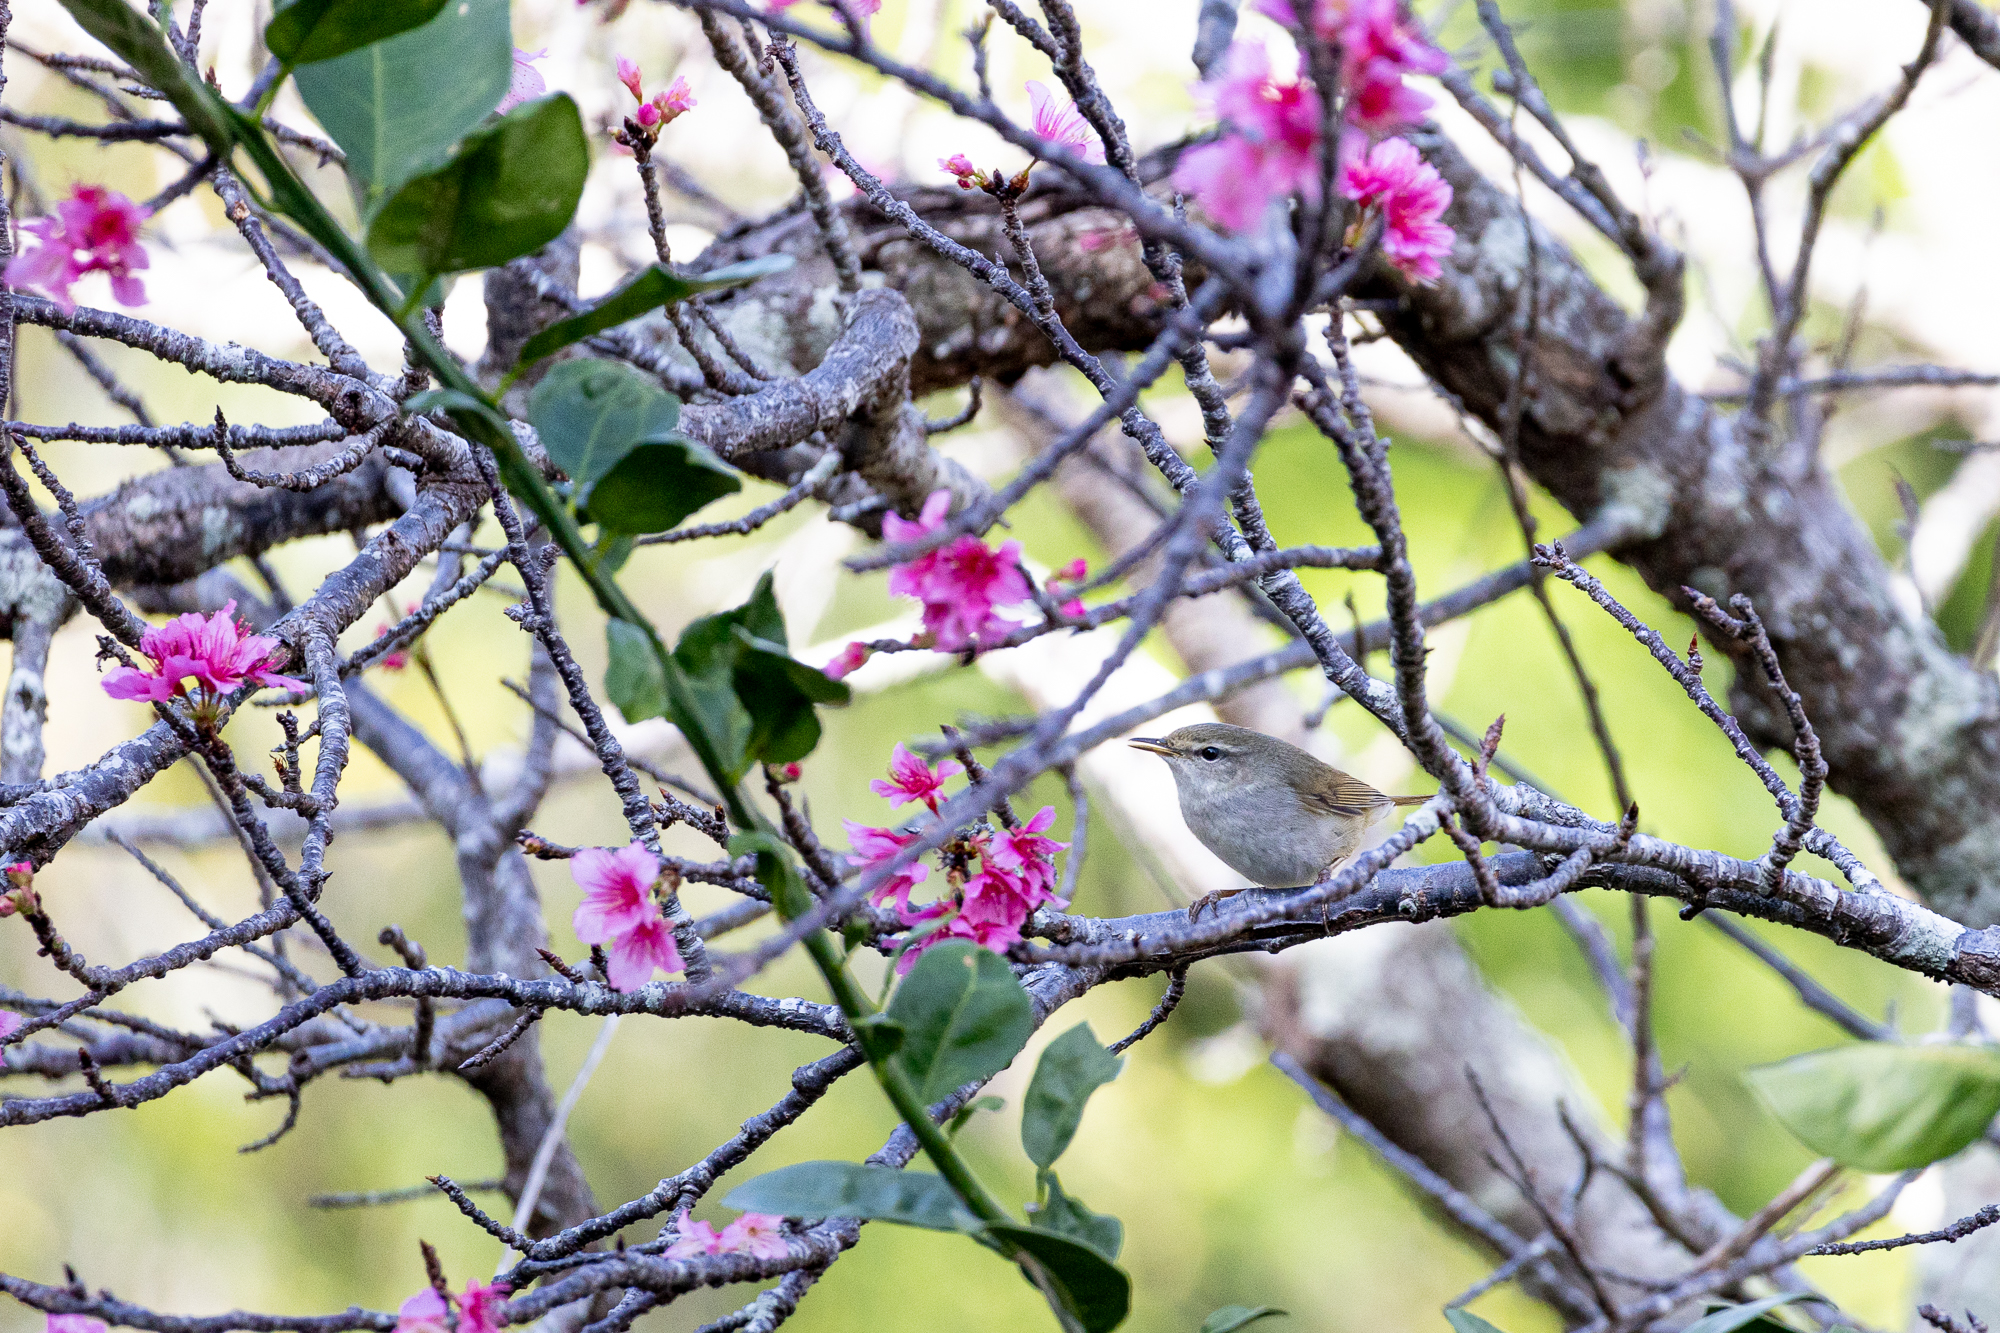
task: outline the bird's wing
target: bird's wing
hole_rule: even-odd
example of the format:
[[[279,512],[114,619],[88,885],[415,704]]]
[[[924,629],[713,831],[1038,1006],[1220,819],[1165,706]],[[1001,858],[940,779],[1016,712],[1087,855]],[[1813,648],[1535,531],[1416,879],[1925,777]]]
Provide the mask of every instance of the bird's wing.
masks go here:
[[[1301,802],[1309,812],[1316,814],[1351,816],[1363,816],[1388,804],[1389,798],[1368,784],[1345,774],[1336,772],[1327,787],[1302,793]]]

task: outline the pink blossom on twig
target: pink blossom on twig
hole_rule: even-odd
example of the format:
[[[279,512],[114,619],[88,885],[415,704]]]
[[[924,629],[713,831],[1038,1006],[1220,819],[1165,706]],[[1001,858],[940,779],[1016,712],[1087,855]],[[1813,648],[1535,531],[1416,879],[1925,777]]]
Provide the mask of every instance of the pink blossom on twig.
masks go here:
[[[934,769],[921,758],[912,754],[900,741],[895,745],[889,767],[889,779],[870,780],[870,791],[890,800],[892,808],[916,801],[922,801],[935,813],[944,780],[964,771],[961,765],[949,760],[941,761]]]
[[[771,1260],[784,1258],[789,1251],[781,1227],[784,1218],[776,1215],[752,1212],[744,1214],[724,1228],[717,1240],[719,1252],[746,1253],[760,1259]]]
[[[138,306],[147,301],[143,283],[134,273],[149,267],[149,258],[139,242],[139,230],[151,213],[121,193],[98,186],[83,185],[73,188],[70,198],[56,205],[56,216],[21,222],[19,230],[39,243],[15,256],[7,265],[3,277],[9,286],[42,293],[69,314],[76,308],[69,287],[88,272],[103,271],[109,275],[114,298],[123,305]]]
[[[651,981],[656,971],[671,973],[683,970],[684,965],[669,925],[658,905],[649,904],[650,915],[638,924],[614,936],[607,946],[607,979],[613,988],[623,992],[639,989]]]
[[[1069,149],[1086,162],[1101,165],[1105,162],[1104,147],[1097,133],[1084,118],[1074,103],[1066,98],[1061,99],[1038,80],[1026,83],[1032,111],[1032,128],[1040,137]]]
[[[1020,624],[999,614],[999,608],[1030,599],[1030,587],[1019,567],[1021,549],[1018,541],[1006,541],[996,552],[978,538],[967,535],[891,569],[889,591],[913,597],[923,603],[923,621],[939,650],[955,652],[988,644],[1013,632]],[[888,541],[909,542],[923,538],[943,526],[950,508],[951,493],[940,488],[927,499],[917,520],[906,520],[892,512],[883,517],[883,534]]]
[[[504,1323],[504,1307],[511,1288],[506,1282],[495,1282],[485,1285],[469,1282],[459,1299],[460,1312],[457,1333],[499,1333]]]
[[[666,1257],[674,1259],[692,1258],[721,1252],[721,1237],[710,1223],[700,1220],[683,1220],[679,1228],[679,1236],[665,1251]]]
[[[1220,139],[1183,152],[1174,174],[1175,185],[1195,198],[1214,221],[1234,232],[1248,229],[1261,218],[1272,200],[1298,193],[1311,200],[1318,196],[1321,110],[1317,94],[1301,80],[1279,81],[1272,73],[1268,54],[1260,43],[1238,42],[1230,49],[1223,73],[1200,89],[1228,130]]]
[[[850,674],[866,662],[872,652],[866,644],[856,641],[848,644],[823,670],[830,679],[839,680]]]
[[[579,939],[586,944],[607,944],[616,936],[642,925],[656,910],[651,894],[662,868],[658,857],[637,843],[615,850],[594,847],[581,850],[569,861],[572,878],[586,893],[573,916],[573,926]]]
[[[192,678],[199,693],[198,708],[212,713],[222,695],[247,683],[298,690],[306,688],[304,681],[276,673],[288,652],[277,638],[252,634],[234,616],[234,599],[209,617],[191,611],[143,633],[139,650],[154,661],[150,669],[119,665],[105,674],[101,684],[110,697],[161,702],[189,695],[186,682]]]
[[[1339,181],[1342,194],[1367,208],[1380,210],[1386,220],[1382,248],[1388,263],[1418,282],[1432,282],[1441,275],[1440,259],[1450,254],[1455,237],[1453,229],[1439,220],[1454,196],[1451,187],[1406,139],[1390,139],[1376,145],[1365,157],[1344,163]]]
[[[448,1328],[449,1307],[445,1297],[434,1288],[427,1286],[400,1304],[394,1333],[445,1333]]]
[[[864,825],[847,818],[842,824],[849,837],[851,850],[849,856],[856,868],[864,872],[890,859],[916,839],[918,835]],[[914,861],[898,870],[870,894],[872,905],[894,909],[908,924],[909,894],[928,877],[929,868],[920,861]]]

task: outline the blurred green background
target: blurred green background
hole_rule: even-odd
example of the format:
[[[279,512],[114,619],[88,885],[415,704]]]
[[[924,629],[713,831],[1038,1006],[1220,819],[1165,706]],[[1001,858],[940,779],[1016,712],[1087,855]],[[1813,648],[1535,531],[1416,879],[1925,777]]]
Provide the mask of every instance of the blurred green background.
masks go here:
[[[492,1272],[499,1250],[441,1198],[368,1210],[310,1210],[308,1195],[492,1178],[500,1160],[483,1102],[449,1078],[319,1081],[296,1130],[270,1149],[242,1156],[283,1114],[219,1075],[136,1110],[12,1130],[0,1180],[0,1269],[50,1282],[71,1262],[86,1282],[172,1313],[390,1308],[422,1283],[417,1238],[436,1244],[455,1283]],[[1270,1068],[1244,1016],[1243,971],[1211,963],[1196,970],[1178,1016],[1130,1053],[1124,1075],[1097,1096],[1062,1170],[1069,1191],[1125,1221],[1136,1330],[1191,1329],[1222,1303],[1286,1306],[1293,1329],[1330,1333],[1443,1327],[1436,1310],[1489,1266]],[[1660,1040],[1668,1069],[1686,1070],[1669,1097],[1690,1175],[1740,1213],[1760,1205],[1810,1159],[1747,1093],[1744,1067],[1840,1040],[1774,977],[1713,931],[1657,910]],[[603,1207],[636,1195],[704,1154],[784,1093],[791,1069],[829,1049],[818,1040],[706,1020],[625,1023],[572,1119],[572,1141]],[[1508,2],[1555,103],[1599,134],[1701,156],[1686,135],[1718,136],[1704,9],[1637,1],[1623,7]],[[1753,857],[1775,821],[1765,793],[1678,690],[1617,626],[1559,586],[1554,596],[1597,678],[1650,832]],[[1438,634],[1436,703],[1475,729],[1505,711],[1507,752],[1564,797],[1606,815],[1614,805],[1567,672],[1534,604],[1516,596]],[[871,1224],[791,1323],[805,1332],[1048,1327],[1039,1298],[1001,1261],[953,1237]],[[550,85],[604,98],[612,53],[639,52],[649,73],[689,70],[720,133],[685,137],[688,168],[743,209],[780,203],[790,188],[679,16],[639,6],[609,29],[562,0],[516,6],[517,41],[551,47]],[[1378,396],[1419,579],[1430,596],[1522,555],[1495,471],[1461,433],[1390,388]],[[1582,960],[1548,913],[1481,913],[1454,926],[1490,981],[1566,1051],[1614,1124],[1622,1119],[1629,1060]],[[834,713],[802,784],[820,828],[835,836],[840,817],[884,823],[888,807],[866,792],[894,745],[964,716],[1018,712],[1024,704],[976,670],[950,670],[866,695]],[[396,921],[443,963],[463,957],[451,851],[441,834],[416,827],[343,837],[331,851],[330,914],[356,940]],[[1931,444],[1977,428],[1952,400],[1932,397],[1843,419],[1828,446],[1852,501],[1892,564],[1904,559],[1897,477],[1921,500],[1948,482],[1958,459]],[[775,559],[783,579],[826,579],[821,513],[799,511],[752,538],[641,552],[624,579],[667,630],[734,600]],[[122,962],[191,933],[187,914],[117,849],[78,843],[41,878],[55,920],[93,962]],[[285,355],[307,353],[290,323],[230,324],[229,294],[261,290],[240,256],[205,239],[213,205],[192,198],[156,223],[154,318],[189,321]],[[1175,0],[1145,24],[1112,0],[1085,0],[1082,14],[1147,146],[1198,122],[1184,76],[1193,0]],[[454,708],[481,752],[520,744],[526,722],[499,680],[525,671],[525,639],[483,595],[427,639]],[[1258,485],[1281,543],[1365,541],[1332,451],[1288,422],[1258,456]],[[1019,1094],[1043,1040],[1086,1018],[1106,1042],[1140,1022],[1162,989],[1155,981],[1104,988],[1061,1013],[995,1087],[1009,1105],[970,1124],[961,1139],[1004,1198],[1033,1197],[1016,1139]],[[144,713],[97,690],[88,626],[63,634],[51,674],[50,771],[78,767],[144,725]],[[1764,932],[1861,1010],[1921,1031],[1942,1011],[1938,988],[1808,936]],[[752,1172],[807,1158],[866,1156],[894,1124],[872,1084],[851,1078],[753,1160]],[[257,1019],[269,997],[226,960],[120,995],[120,1006],[184,1026]],[[111,349],[105,358],[146,392],[160,419],[306,420],[297,403],[199,381]],[[1724,299],[1746,253],[1695,250],[1698,305],[1677,355],[1713,375],[1761,325],[1753,302]],[[949,125],[824,62],[825,103],[865,138],[871,105],[906,138],[875,145],[921,180]],[[29,420],[123,420],[43,333],[22,335],[16,414]],[[1895,1326],[1907,1319],[1908,1257],[1893,1253],[1804,1266],[1861,1320]],[[1163,892],[1100,818],[1074,910],[1109,915],[1164,907]],[[93,178],[148,194],[166,178],[144,151],[34,142],[28,156],[45,189]],[[1843,216],[1913,228],[1927,187],[1880,146],[1840,195]],[[876,34],[961,77],[954,34],[977,7],[889,3]],[[615,801],[587,775],[561,784],[533,827],[568,843],[623,840]],[[255,888],[233,847],[158,853],[207,906],[226,917],[253,909]],[[795,642],[826,642],[899,613],[880,577],[841,574]],[[1099,554],[1050,497],[1035,497],[1016,512],[1014,533],[1042,566]],[[157,461],[114,449],[65,446],[47,452],[74,490],[93,495]],[[1971,642],[1991,573],[1987,539],[1938,605],[1953,646]],[[18,922],[0,928],[0,984],[66,997]],[[565,1087],[597,1032],[596,1022],[555,1013],[539,1026],[554,1085]],[[89,114],[86,100],[12,60],[9,104],[40,113]],[[1854,72],[1798,55],[1793,109],[1819,115],[1838,103]],[[1675,642],[1692,628],[1615,563],[1590,564],[1624,602]],[[697,1293],[640,1321],[647,1330],[691,1329],[748,1299],[735,1291]],[[275,562],[297,590],[352,553],[346,537],[289,547]],[[537,865],[556,949],[579,954],[567,922],[577,894],[560,865]],[[437,737],[450,735],[437,701],[412,671],[375,682]],[[608,158],[592,199],[606,233],[636,215],[626,173]],[[1310,571],[1305,582],[1333,613],[1350,591],[1364,616],[1381,606],[1374,580]],[[1540,1308],[1503,1289],[1477,1308],[1512,1333],[1555,1327]],[[1891,879],[1873,838],[1844,801],[1829,800],[1824,822]],[[603,665],[596,613],[566,587],[570,631],[593,676]],[[199,785],[179,768],[149,786],[139,808],[200,807]],[[398,794],[381,765],[360,754],[342,796],[356,805]],[[446,319],[456,345],[477,348],[477,283],[461,282]],[[809,970],[792,960],[756,978],[755,989],[823,998]],[[1380,734],[1357,709],[1337,705],[1326,720],[1352,751]],[[246,757],[277,739],[268,713],[235,721],[229,736]],[[1905,326],[1868,329],[1862,357],[1906,353],[1917,340]],[[1469,13],[1450,6],[1440,41],[1477,58]],[[1622,940],[1627,905],[1595,891],[1580,898]],[[1010,90],[1034,63],[1000,43],[995,84]],[[996,446],[976,428],[944,447],[988,467]],[[1054,803],[1066,838],[1071,810],[1050,780],[1027,803]],[[5,1305],[0,1333],[40,1327],[20,1306]],[[1543,538],[1567,531],[1568,517],[1537,501]],[[616,247],[598,238],[585,273],[609,273]],[[1763,10],[1745,6],[1744,49],[1764,39]],[[247,12],[216,7],[211,33],[244,23]],[[1830,336],[1841,307],[1828,303],[1809,334]],[[1153,404],[1171,422],[1189,406],[1165,391]],[[695,912],[721,905],[719,890],[692,887]],[[230,284],[203,294],[202,264]],[[753,482],[737,510],[775,493]],[[1620,283],[1599,247],[1579,250]]]

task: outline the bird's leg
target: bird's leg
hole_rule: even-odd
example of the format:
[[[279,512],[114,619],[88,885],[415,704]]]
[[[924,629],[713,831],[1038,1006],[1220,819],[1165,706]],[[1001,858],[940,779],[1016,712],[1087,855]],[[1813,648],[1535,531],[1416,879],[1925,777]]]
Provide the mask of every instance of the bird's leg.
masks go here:
[[[1198,919],[1202,911],[1211,907],[1223,900],[1241,893],[1245,888],[1212,891],[1195,900],[1187,909],[1188,921],[1193,922]]]

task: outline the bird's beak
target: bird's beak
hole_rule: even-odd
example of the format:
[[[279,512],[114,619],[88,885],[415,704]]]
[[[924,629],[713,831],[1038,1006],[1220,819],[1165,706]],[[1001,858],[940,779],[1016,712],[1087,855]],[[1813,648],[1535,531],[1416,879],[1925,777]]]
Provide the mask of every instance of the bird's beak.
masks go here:
[[[1127,744],[1131,747],[1165,756],[1171,756],[1176,752],[1162,740],[1158,738],[1139,737],[1130,739]]]

